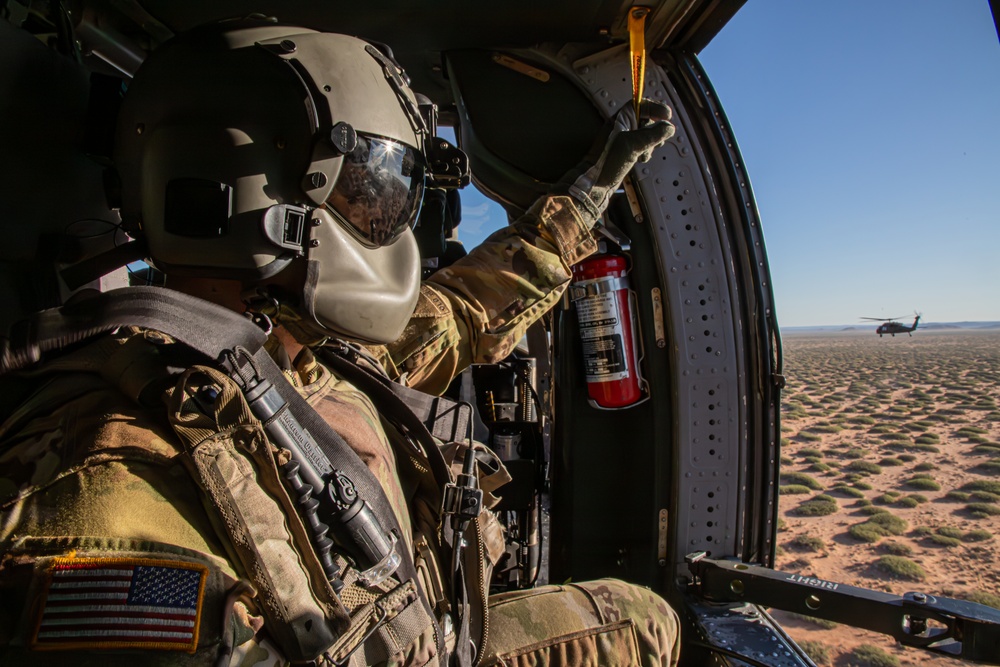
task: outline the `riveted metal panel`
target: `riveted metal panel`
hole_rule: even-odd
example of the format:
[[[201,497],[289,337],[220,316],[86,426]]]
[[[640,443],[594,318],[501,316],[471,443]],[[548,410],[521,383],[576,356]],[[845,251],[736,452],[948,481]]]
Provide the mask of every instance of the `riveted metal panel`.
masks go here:
[[[674,566],[683,571],[683,555],[700,549],[719,555],[737,555],[742,541],[742,495],[747,426],[745,410],[743,355],[737,299],[737,284],[721,211],[710,172],[703,162],[691,120],[680,104],[665,71],[653,62],[647,62],[646,97],[668,103],[674,110],[675,137],[632,173],[645,209],[660,262],[675,395],[653,397],[654,401],[673,401],[671,413],[677,416],[672,440],[676,446],[674,489],[677,509],[670,551]],[[609,116],[632,100],[627,49],[620,47],[574,61],[573,68],[597,105]]]

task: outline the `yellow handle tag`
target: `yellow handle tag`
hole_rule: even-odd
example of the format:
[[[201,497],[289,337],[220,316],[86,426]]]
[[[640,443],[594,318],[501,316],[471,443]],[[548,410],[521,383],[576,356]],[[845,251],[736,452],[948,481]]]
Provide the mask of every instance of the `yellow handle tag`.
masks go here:
[[[644,34],[645,20],[650,10],[646,7],[634,7],[629,10],[628,19],[628,28],[630,36],[630,60],[631,64],[633,100],[637,126],[639,121],[639,109],[642,98],[645,70],[645,62],[646,56],[644,42]]]

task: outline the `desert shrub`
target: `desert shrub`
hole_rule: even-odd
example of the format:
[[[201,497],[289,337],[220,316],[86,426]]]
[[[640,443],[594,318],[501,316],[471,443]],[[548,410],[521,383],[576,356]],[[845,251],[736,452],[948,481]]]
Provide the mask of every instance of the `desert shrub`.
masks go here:
[[[832,660],[830,652],[826,644],[822,642],[814,640],[803,640],[798,642],[798,645],[815,664],[820,667],[826,666],[832,664]]]
[[[993,539],[993,535],[988,530],[982,529],[975,529],[963,535],[962,539],[967,542],[977,542],[990,541]]]
[[[844,469],[856,472],[870,474],[879,474],[882,472],[882,468],[876,464],[869,461],[859,460],[855,460],[846,465]]]
[[[918,537],[927,536],[935,533],[935,529],[931,527],[927,526],[919,526],[911,531],[913,535]]]
[[[954,547],[961,544],[961,540],[957,538],[937,534],[933,534],[928,536],[930,542],[936,545],[946,547]]]
[[[970,492],[977,491],[986,491],[991,493],[1000,494],[1000,481],[986,480],[976,480],[966,484],[961,487],[961,490]]]
[[[824,496],[822,494],[804,502],[792,511],[796,514],[802,516],[824,516],[836,513],[839,507],[835,500],[829,496]]]
[[[990,516],[996,516],[1000,515],[1000,506],[989,503],[976,502],[978,503],[970,503],[966,505],[966,511],[978,518],[984,518]]]
[[[905,520],[890,513],[879,513],[870,517],[867,522],[880,526],[889,533],[895,535],[902,535],[906,530],[908,525]]]
[[[899,667],[900,663],[899,659],[876,646],[869,644],[861,644],[852,650],[848,655],[845,663],[847,667]]]
[[[873,417],[866,415],[859,415],[848,418],[848,423],[863,425],[871,425],[876,423],[876,421]]]
[[[898,507],[905,508],[913,508],[917,507],[920,503],[916,500],[910,496],[906,496],[898,499],[894,504]]]
[[[908,443],[897,442],[886,445],[887,448],[896,451],[915,451],[933,453],[940,453],[940,449],[934,445],[910,442]]]
[[[868,432],[871,434],[884,434],[891,433],[895,432],[895,427],[890,424],[877,424],[869,429]]]
[[[883,537],[891,535],[901,535],[906,529],[907,524],[905,520],[894,516],[879,508],[869,508],[881,510],[871,516],[864,522],[850,526],[848,532],[851,536],[860,541],[871,543],[877,542]]]
[[[941,485],[934,480],[924,477],[915,477],[903,483],[904,485],[915,489],[931,491],[937,491],[941,490]]]
[[[971,498],[971,494],[966,492],[958,491],[949,491],[944,497],[949,500],[960,502],[966,502]]]
[[[982,435],[990,433],[988,430],[983,428],[969,425],[960,428],[955,431],[956,435],[966,436],[973,435]]]
[[[843,485],[837,485],[832,490],[843,494],[850,497],[857,498],[864,498],[865,494],[860,490]]]
[[[860,506],[859,513],[863,515],[870,516],[878,514],[882,514],[889,513],[889,510],[881,507],[870,505]]]
[[[917,457],[912,454],[903,453],[896,457],[905,462],[910,462],[915,461]]]
[[[993,457],[1000,457],[1000,447],[995,444],[990,443],[986,444],[980,444],[975,446],[971,451],[975,454],[985,455]]]
[[[938,467],[933,463],[925,461],[917,464],[913,468],[914,471],[925,471],[934,470]]]
[[[987,474],[996,475],[1000,474],[1000,461],[991,460],[978,464],[975,468],[979,471]]]
[[[897,432],[890,432],[882,435],[882,439],[886,441],[892,442],[896,441],[903,442],[908,442],[912,441],[910,436],[908,434]]]
[[[825,543],[821,538],[809,535],[799,535],[790,541],[788,544],[795,548],[808,551],[823,551],[825,548]]]
[[[808,494],[813,491],[808,487],[800,484],[790,484],[788,485],[781,485],[779,488],[779,494],[785,495],[786,494],[792,495],[799,494]]]
[[[783,406],[783,410],[786,417],[793,419],[806,418],[808,414],[802,405],[785,403]]]
[[[890,504],[903,494],[899,492],[893,491],[888,491],[874,499],[876,503],[885,504]]]
[[[929,499],[925,496],[921,494],[911,493],[912,494],[907,494],[906,498],[913,499],[916,503],[921,504],[929,502]]]
[[[936,529],[935,533],[939,535],[955,538],[959,538],[963,536],[963,531],[957,527],[947,526],[943,526]]]
[[[864,457],[868,452],[862,448],[854,447],[847,450],[843,455],[845,458],[854,459],[859,459]]]
[[[796,437],[802,441],[813,442],[822,440],[822,436],[806,431],[801,431]]]
[[[785,456],[781,456],[780,459],[780,464],[783,466],[787,465],[791,465],[795,462],[789,457]]]
[[[864,481],[856,481],[852,484],[854,488],[862,490],[872,490],[874,486]]]
[[[908,544],[890,541],[889,542],[885,542],[880,545],[880,549],[886,553],[891,555],[902,556],[910,556],[913,554],[913,550]]]
[[[866,498],[860,498],[856,504],[857,507],[867,507],[872,505],[872,501]]]
[[[822,458],[823,454],[821,450],[813,448],[803,448],[798,451],[798,455],[806,457],[817,457]]]
[[[783,472],[780,476],[780,480],[782,484],[796,484],[805,486],[813,490],[821,490],[824,488],[822,484],[808,474],[796,472]]]
[[[1000,502],[1000,495],[984,491],[975,491],[968,495],[975,501],[991,503],[996,503]]]
[[[926,573],[920,565],[913,561],[901,556],[886,555],[879,558],[876,564],[877,568],[895,577],[912,581],[922,581],[926,579]]]
[[[787,523],[783,517],[778,517],[777,525],[777,529],[779,532],[784,531],[788,529]]]
[[[922,444],[937,444],[940,442],[940,438],[937,434],[929,432],[925,432],[917,436],[914,440],[915,443]]]
[[[905,463],[897,458],[889,457],[881,459],[878,463],[878,465],[888,467],[903,466]]]
[[[814,472],[826,472],[832,470],[831,466],[821,461],[816,461],[809,466],[808,470]]]

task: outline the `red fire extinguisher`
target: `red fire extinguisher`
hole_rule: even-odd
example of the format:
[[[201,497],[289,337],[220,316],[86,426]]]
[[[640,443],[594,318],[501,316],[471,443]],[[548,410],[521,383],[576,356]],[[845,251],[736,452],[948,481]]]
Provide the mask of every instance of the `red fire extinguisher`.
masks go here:
[[[639,402],[642,396],[638,363],[638,352],[633,328],[636,320],[628,285],[626,257],[614,254],[591,256],[573,267],[574,280],[570,288],[571,297],[576,307],[583,350],[585,373],[589,397],[601,408],[624,408]]]

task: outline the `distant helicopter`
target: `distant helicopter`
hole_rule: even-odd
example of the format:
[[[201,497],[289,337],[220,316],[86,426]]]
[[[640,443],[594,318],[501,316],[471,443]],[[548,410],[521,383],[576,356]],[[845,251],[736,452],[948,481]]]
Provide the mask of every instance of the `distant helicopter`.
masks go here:
[[[916,313],[912,326],[907,326],[897,321],[900,318],[877,318],[863,317],[859,319],[874,321],[879,321],[884,323],[877,327],[876,332],[881,338],[883,334],[889,334],[894,337],[896,333],[907,333],[912,336],[911,332],[917,329],[921,315]]]

